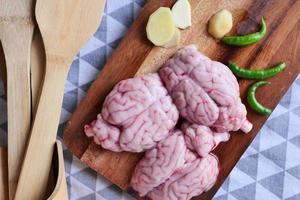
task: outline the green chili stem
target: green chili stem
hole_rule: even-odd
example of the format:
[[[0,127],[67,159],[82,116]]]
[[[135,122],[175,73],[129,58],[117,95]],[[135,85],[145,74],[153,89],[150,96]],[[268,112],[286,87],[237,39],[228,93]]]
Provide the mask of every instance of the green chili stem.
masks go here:
[[[250,79],[256,79],[260,80],[272,77],[276,75],[285,69],[286,65],[284,62],[281,62],[270,68],[262,70],[244,69],[239,67],[237,64],[232,61],[228,61],[228,66],[233,73],[238,77]]]
[[[261,21],[261,27],[259,32],[257,32],[241,36],[227,36],[223,37],[222,41],[226,44],[236,46],[245,46],[256,43],[257,42],[263,38],[267,31],[267,27],[264,19],[262,16]]]
[[[256,111],[258,113],[262,115],[270,115],[272,111],[271,109],[265,107],[258,102],[255,95],[257,88],[261,86],[270,84],[270,82],[264,81],[259,81],[250,86],[250,87],[247,93],[247,99],[248,103],[252,109]]]

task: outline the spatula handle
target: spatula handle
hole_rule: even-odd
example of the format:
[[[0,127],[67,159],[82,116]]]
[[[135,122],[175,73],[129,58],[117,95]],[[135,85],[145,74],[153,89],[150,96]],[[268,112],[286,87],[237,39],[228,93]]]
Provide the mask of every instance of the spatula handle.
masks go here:
[[[30,49],[33,32],[33,26],[18,28],[13,25],[6,27],[1,33],[1,40],[6,62],[7,76],[7,97],[8,119],[8,164],[9,168],[8,172],[9,194],[9,199],[13,199],[16,188],[26,144],[30,128],[31,116],[31,103],[30,80]]]
[[[67,74],[67,71],[62,70],[67,67],[58,67],[62,64],[56,61],[52,63],[47,62],[45,77],[41,94],[29,141],[28,146],[22,167],[15,198],[16,200],[31,199],[44,199],[50,170],[53,152],[59,120],[64,91],[64,85]],[[52,70],[47,70],[50,66]]]

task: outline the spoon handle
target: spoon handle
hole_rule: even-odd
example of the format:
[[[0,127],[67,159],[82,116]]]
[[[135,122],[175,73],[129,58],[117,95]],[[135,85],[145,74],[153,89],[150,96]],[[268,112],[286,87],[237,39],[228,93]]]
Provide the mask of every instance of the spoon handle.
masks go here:
[[[30,80],[30,50],[33,31],[33,26],[16,27],[11,25],[2,30],[1,41],[5,57],[7,73],[7,97],[8,119],[8,164],[9,168],[8,173],[9,199],[13,199],[16,188],[22,162],[22,159],[26,148],[26,144],[30,128],[31,118],[31,103]]]
[[[60,114],[64,91],[64,85],[67,75],[66,67],[61,66],[65,62],[61,62],[58,60],[54,60],[47,63],[43,87],[40,98],[29,141],[25,157],[23,163],[16,193],[15,200],[28,199],[43,199],[46,191],[49,174],[51,166],[52,158]]]

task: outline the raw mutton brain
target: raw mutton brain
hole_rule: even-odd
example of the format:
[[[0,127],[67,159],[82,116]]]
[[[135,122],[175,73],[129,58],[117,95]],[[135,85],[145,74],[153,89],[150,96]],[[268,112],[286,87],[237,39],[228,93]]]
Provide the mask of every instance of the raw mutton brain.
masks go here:
[[[140,152],[153,147],[161,140],[167,137],[176,124],[179,116],[178,110],[172,102],[171,98],[168,94],[157,73],[153,73],[139,77],[123,80],[116,85],[106,98],[103,105],[101,114],[98,115],[97,119],[90,124],[85,126],[85,132],[88,137],[94,137],[94,141],[99,144],[104,148],[114,151],[121,151]]]
[[[218,160],[211,152],[220,142],[229,140],[229,131],[235,131],[239,129],[247,133],[252,129],[252,125],[246,118],[246,109],[239,96],[239,86],[235,77],[225,65],[210,59],[197,51],[196,46],[190,45],[180,50],[160,69],[159,74],[155,73],[120,81],[105,99],[101,112],[91,124],[85,126],[85,132],[88,137],[93,137],[95,142],[106,149],[119,152],[121,151],[140,152],[147,150],[144,157],[136,167],[131,180],[131,186],[142,196],[147,196],[154,200],[171,200],[175,199],[186,200],[198,195],[210,189],[217,179],[219,171]],[[179,118],[179,114],[188,121],[183,123],[180,130],[173,130]]]
[[[184,139],[181,131],[177,130],[174,133],[158,143],[156,147],[150,150],[146,151],[144,158],[140,161],[136,167],[131,179],[131,187],[138,192],[140,196],[144,196],[154,188],[158,186],[167,180],[173,173],[179,167],[183,166],[184,162],[186,148]]]
[[[252,124],[246,119],[247,112],[245,106],[243,105],[239,96],[239,88],[238,83],[235,77],[232,73],[226,66],[219,62],[213,61],[199,52],[193,44],[180,50],[170,59],[166,63],[160,70],[159,73],[181,115],[187,120],[192,123],[213,127],[218,132],[224,132],[235,131],[239,129],[245,132],[249,132],[252,128]]]
[[[219,171],[218,160],[214,155],[210,154],[207,157],[201,158],[198,157],[187,162],[185,164],[182,168],[177,169],[169,179],[158,187],[153,190],[147,195],[153,200],[187,200],[191,198],[209,190],[216,182]]]
[[[107,123],[102,117],[101,114],[98,114],[97,119],[93,121],[90,125],[86,125],[85,128],[85,134],[89,137],[93,137],[95,143],[102,146],[103,148],[108,149],[112,151],[118,152],[122,151],[122,150],[119,143],[120,130],[116,127]]]
[[[185,141],[187,146],[189,149],[197,152],[199,156],[204,157],[208,156],[209,154],[220,142],[224,142],[229,140],[230,136],[229,132],[219,133],[213,132],[210,128],[202,125],[195,124],[191,124],[187,122],[184,122],[181,128],[184,134]]]

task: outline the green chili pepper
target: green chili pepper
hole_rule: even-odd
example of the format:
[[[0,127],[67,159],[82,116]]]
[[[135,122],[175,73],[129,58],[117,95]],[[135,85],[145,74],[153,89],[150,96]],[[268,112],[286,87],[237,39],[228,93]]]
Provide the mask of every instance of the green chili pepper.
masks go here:
[[[287,65],[283,62],[279,63],[276,65],[270,68],[262,70],[258,70],[246,69],[240,68],[238,65],[231,61],[229,61],[228,64],[228,66],[233,73],[238,77],[250,79],[256,79],[260,80],[272,77],[283,71],[286,66]]]
[[[261,27],[259,32],[249,34],[242,36],[227,36],[223,37],[222,41],[226,44],[236,46],[246,46],[257,42],[263,38],[267,31],[267,29],[265,21],[263,17],[262,16],[261,23]]]
[[[265,107],[258,102],[255,96],[256,89],[260,86],[265,85],[271,84],[269,83],[271,82],[264,81],[260,81],[255,83],[249,88],[249,89],[247,93],[247,99],[248,103],[252,109],[256,111],[258,113],[262,115],[270,115],[272,111],[271,109]]]

